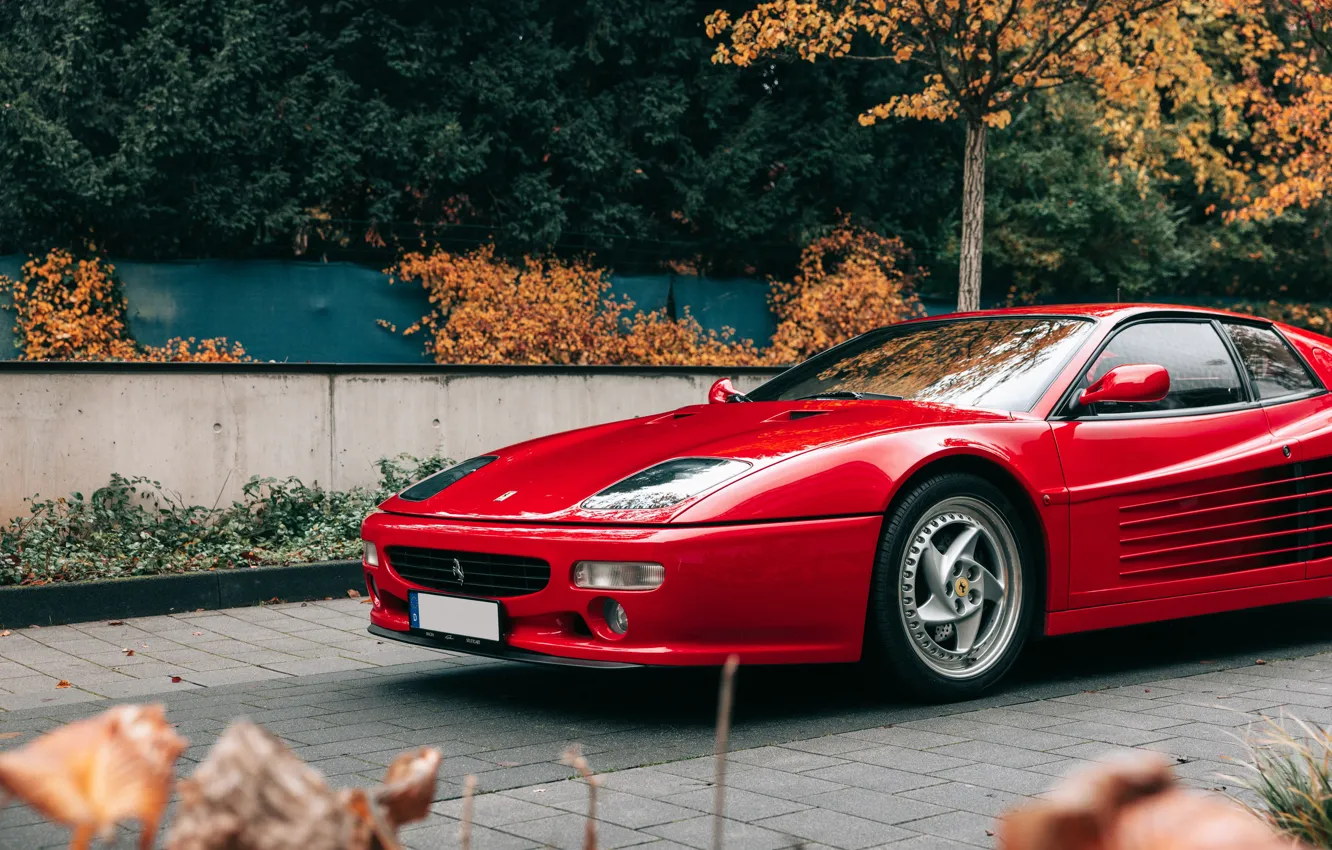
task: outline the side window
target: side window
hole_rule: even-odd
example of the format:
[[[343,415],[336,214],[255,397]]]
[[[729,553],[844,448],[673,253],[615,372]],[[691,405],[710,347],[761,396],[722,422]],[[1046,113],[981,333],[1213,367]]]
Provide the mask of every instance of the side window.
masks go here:
[[[1260,399],[1270,399],[1309,391],[1318,388],[1310,374],[1282,337],[1273,328],[1227,323],[1223,326],[1239,352],[1244,365],[1249,372],[1256,392]]]
[[[1238,403],[1245,400],[1242,383],[1229,350],[1210,322],[1145,322],[1128,327],[1114,336],[1092,365],[1079,387],[1085,387],[1116,366],[1135,364],[1153,364],[1163,366],[1170,375],[1170,391],[1162,401],[1153,403],[1096,403],[1091,411],[1098,415],[1201,408]]]

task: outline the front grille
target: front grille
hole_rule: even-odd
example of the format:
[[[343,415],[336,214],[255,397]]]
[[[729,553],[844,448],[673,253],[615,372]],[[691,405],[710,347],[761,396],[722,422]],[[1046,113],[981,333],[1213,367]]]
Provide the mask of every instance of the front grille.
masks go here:
[[[411,547],[390,546],[385,549],[391,567],[405,580],[427,588],[475,596],[492,597],[518,596],[542,590],[549,583],[550,563],[537,558]],[[462,573],[462,580],[458,578],[455,562]]]

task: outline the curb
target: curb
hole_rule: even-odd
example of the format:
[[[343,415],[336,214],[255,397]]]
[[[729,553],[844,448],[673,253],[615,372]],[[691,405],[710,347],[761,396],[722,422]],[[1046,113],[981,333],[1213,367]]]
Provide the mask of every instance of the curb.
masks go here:
[[[273,566],[45,585],[0,588],[0,627],[17,628],[171,614],[202,609],[211,610],[252,605],[278,598],[285,602],[344,597],[350,588],[365,593],[362,565],[357,561],[339,561],[286,566]]]

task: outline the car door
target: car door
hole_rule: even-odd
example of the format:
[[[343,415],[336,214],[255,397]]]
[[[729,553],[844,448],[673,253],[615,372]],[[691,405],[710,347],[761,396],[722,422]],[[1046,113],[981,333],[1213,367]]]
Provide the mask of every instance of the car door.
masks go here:
[[[1303,577],[1303,568],[1281,551],[1298,537],[1297,526],[1281,516],[1295,495],[1294,466],[1271,435],[1265,414],[1238,365],[1234,348],[1216,321],[1204,318],[1145,319],[1130,322],[1107,338],[1051,422],[1069,490],[1071,551],[1070,608],[1104,605],[1250,586]],[[1085,410],[1076,404],[1077,392],[1114,366],[1151,363],[1167,368],[1172,388],[1162,401],[1144,404],[1098,403]]]
[[[1221,325],[1233,344],[1248,375],[1254,394],[1262,405],[1276,441],[1291,449],[1298,497],[1295,505],[1286,504],[1283,509],[1287,521],[1297,523],[1299,530],[1297,557],[1304,563],[1305,577],[1332,576],[1332,399],[1314,373],[1285,338],[1267,323],[1225,320]]]

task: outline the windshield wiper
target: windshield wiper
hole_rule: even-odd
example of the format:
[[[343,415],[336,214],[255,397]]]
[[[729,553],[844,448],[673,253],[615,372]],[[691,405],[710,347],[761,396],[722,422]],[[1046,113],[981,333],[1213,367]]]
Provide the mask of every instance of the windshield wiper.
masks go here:
[[[821,399],[834,400],[905,400],[902,396],[869,392],[849,391],[827,391],[798,398],[794,400],[817,400]]]

